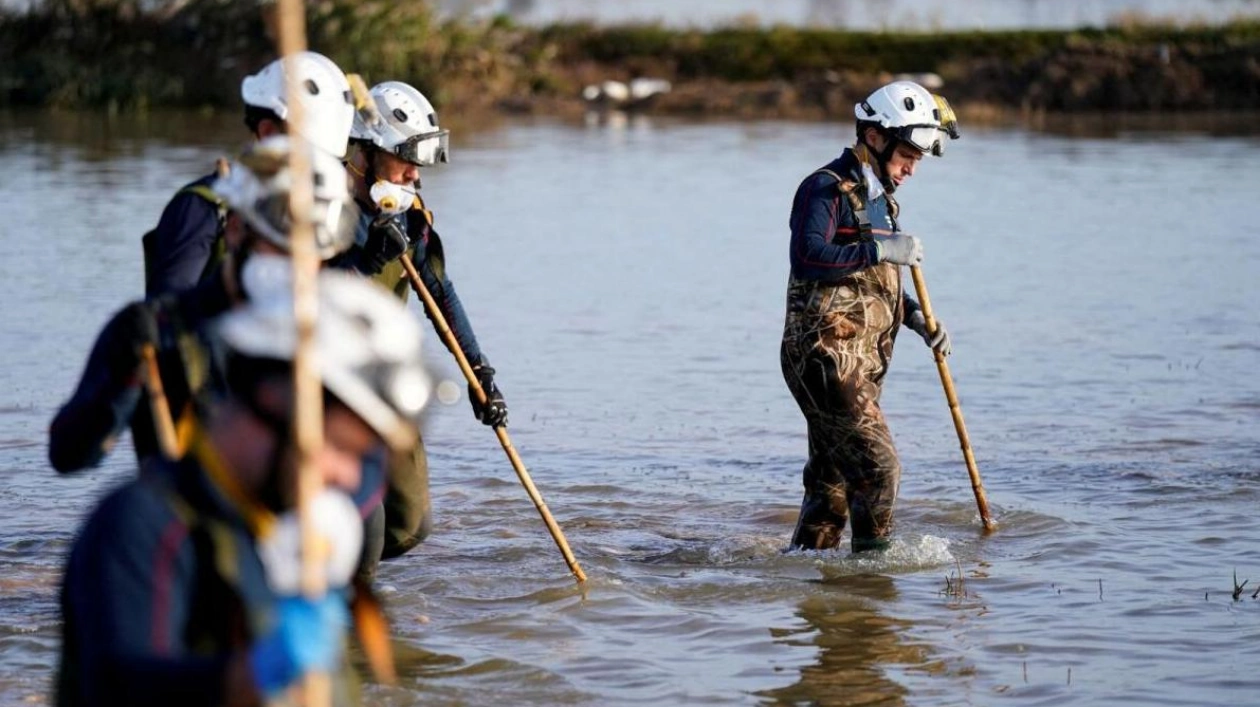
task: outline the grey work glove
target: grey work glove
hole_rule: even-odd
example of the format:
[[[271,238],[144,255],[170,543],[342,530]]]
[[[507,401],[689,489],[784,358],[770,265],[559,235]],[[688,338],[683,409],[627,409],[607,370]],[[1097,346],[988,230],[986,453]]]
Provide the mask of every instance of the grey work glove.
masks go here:
[[[916,311],[910,315],[905,324],[908,328],[920,335],[932,350],[940,353],[944,356],[949,356],[952,351],[952,345],[947,331],[939,319],[935,321],[937,331],[933,334],[929,333],[927,329],[926,319],[922,311]]]
[[[901,265],[919,266],[923,258],[923,251],[921,241],[916,237],[905,234],[900,234],[876,240],[879,262],[889,262]]]

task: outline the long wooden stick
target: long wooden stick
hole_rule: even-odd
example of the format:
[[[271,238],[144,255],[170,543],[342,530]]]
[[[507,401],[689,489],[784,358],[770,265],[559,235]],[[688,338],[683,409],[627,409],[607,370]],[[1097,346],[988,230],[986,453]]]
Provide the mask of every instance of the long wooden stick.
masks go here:
[[[488,399],[464,353],[432,295],[422,280],[409,255],[405,253],[400,258],[413,288],[421,299],[443,341],[453,353],[462,372],[480,403],[485,404]],[[579,583],[586,581],[586,576],[574,556],[559,526],[552,516],[510,440],[505,425],[496,425],[494,430],[517,475],[537,509],[570,569]]]
[[[305,11],[302,0],[280,0],[278,4],[278,45],[285,64],[287,113],[285,120],[290,135],[289,166],[290,181],[289,208],[291,219],[290,247],[293,272],[293,299],[296,339],[293,363],[294,391],[293,435],[297,464],[297,507],[301,537],[301,585],[304,595],[313,600],[321,599],[327,589],[323,570],[328,549],[316,529],[312,503],[322,490],[323,482],[315,461],[323,443],[323,406],[322,385],[316,360],[315,337],[318,310],[317,281],[319,266],[313,225],[310,221],[314,199],[314,180],[308,144],[298,137],[305,119],[296,56],[306,49]],[[303,704],[309,707],[326,707],[333,702],[330,674],[312,671],[303,680]]]
[[[179,438],[162,381],[154,344],[143,344],[141,352],[143,379],[146,388],[151,415],[160,452],[166,458],[172,460],[181,459],[186,448]]]
[[[983,525],[986,530],[993,530],[996,526],[990,515],[986,496],[970,443],[963,417],[945,355],[938,351],[934,351],[934,356],[958,437]],[[911,272],[917,294],[925,319],[927,329],[930,334],[935,334],[937,330],[937,323],[933,315],[931,305],[923,275],[919,266],[911,266]]]

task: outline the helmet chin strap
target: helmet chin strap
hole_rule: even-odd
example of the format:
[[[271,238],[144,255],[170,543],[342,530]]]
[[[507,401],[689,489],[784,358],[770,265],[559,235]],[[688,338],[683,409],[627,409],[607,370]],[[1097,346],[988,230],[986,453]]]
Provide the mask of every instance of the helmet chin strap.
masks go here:
[[[898,139],[885,134],[885,149],[879,152],[867,141],[866,131],[862,131],[859,141],[865,152],[875,160],[879,178],[881,185],[886,193],[891,194],[896,190],[896,185],[889,175],[888,165],[898,143]]]
[[[243,291],[243,269],[251,254],[250,244],[254,238],[247,234],[239,246],[226,254],[222,274],[229,297],[233,302],[242,302],[247,295]]]
[[[364,173],[365,186],[370,190],[377,181],[376,159],[380,149],[374,145],[370,147],[366,148],[365,156],[366,166]]]
[[[363,197],[368,205],[373,203],[367,193],[376,182],[375,155],[378,149],[375,145],[357,143],[355,147],[356,153],[363,156],[366,167],[361,171],[353,164],[353,159],[345,160],[345,166],[350,173],[363,179],[365,193]],[[359,199],[357,193],[354,198]]]

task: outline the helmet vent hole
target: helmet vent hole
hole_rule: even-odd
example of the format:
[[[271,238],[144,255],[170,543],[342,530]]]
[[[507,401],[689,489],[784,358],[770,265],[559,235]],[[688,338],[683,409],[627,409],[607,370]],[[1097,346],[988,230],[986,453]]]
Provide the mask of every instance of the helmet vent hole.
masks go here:
[[[318,86],[312,79],[308,79],[304,81],[304,85],[307,91],[311,95],[317,95],[321,92]]]
[[[438,123],[436,113],[431,113],[428,115],[428,119],[432,127],[437,127]]]
[[[408,119],[407,113],[400,108],[396,108],[392,110],[392,114],[397,120],[401,122],[406,123]]]
[[[908,96],[903,100],[903,104],[908,111],[913,111],[915,108],[915,102],[913,98]]]

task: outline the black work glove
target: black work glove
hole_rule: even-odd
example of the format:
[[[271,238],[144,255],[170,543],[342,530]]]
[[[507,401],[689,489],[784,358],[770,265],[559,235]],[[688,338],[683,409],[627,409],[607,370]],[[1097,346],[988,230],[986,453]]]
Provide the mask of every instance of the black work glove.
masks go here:
[[[366,274],[379,274],[387,264],[401,256],[410,245],[410,240],[398,219],[392,217],[375,221],[369,226],[366,243],[361,247],[358,266],[360,270]]]
[[[106,332],[101,336],[108,338],[108,359],[111,370],[123,375],[129,375],[143,363],[142,350],[147,346],[152,346],[156,349],[159,343],[159,334],[155,315],[152,307],[148,301],[131,304],[119,312],[107,327]]]
[[[475,417],[484,424],[491,427],[506,426],[508,418],[508,411],[505,401],[494,380],[495,371],[484,358],[472,367],[475,376],[486,396],[487,403],[483,404],[479,402],[478,398],[470,383],[469,388],[469,396],[473,409]]]

